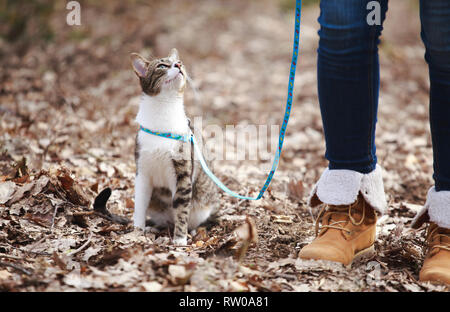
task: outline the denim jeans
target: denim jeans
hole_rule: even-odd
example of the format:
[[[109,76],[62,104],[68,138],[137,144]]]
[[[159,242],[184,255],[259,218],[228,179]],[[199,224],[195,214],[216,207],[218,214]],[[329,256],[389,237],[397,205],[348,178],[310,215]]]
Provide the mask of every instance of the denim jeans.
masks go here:
[[[368,173],[374,170],[377,162],[375,142],[375,135],[380,81],[378,51],[379,38],[388,7],[388,0],[378,0],[381,7],[381,25],[370,26],[367,22],[367,16],[371,11],[367,9],[368,0],[321,0],[321,13],[318,20],[321,26],[319,33],[320,38],[318,52],[318,92],[326,143],[326,157],[329,161],[329,169],[348,169],[364,173]],[[421,36],[426,48],[425,59],[429,66],[430,90],[430,121],[434,160],[434,177],[436,190],[450,190],[450,0],[420,0]]]

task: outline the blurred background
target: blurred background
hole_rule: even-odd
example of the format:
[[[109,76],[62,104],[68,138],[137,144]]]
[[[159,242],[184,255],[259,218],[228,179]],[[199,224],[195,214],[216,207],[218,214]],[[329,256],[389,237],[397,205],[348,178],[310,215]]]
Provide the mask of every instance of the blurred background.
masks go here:
[[[166,56],[173,47],[177,48],[197,90],[197,94],[190,87],[186,93],[186,109],[189,116],[202,116],[203,125],[281,125],[285,103],[293,36],[295,0],[153,0],[107,1],[81,0],[81,26],[66,24],[66,0],[0,0],[0,177],[4,182],[41,171],[66,167],[79,184],[89,191],[90,199],[104,186],[113,186],[112,210],[130,217],[133,211],[134,141],[137,125],[134,121],[141,89],[130,65],[129,54],[136,51],[145,56]],[[391,224],[407,224],[423,202],[431,183],[432,156],[428,122],[428,69],[423,59],[424,49],[419,35],[420,29],[418,0],[391,1],[380,48],[381,68],[381,93],[377,131],[377,151],[380,164],[386,169],[385,186],[391,209]],[[300,56],[295,84],[294,104],[280,165],[268,194],[262,203],[239,203],[228,197],[222,197],[229,214],[248,214],[262,217],[275,213],[309,216],[305,203],[310,189],[325,167],[323,133],[317,96],[316,59],[319,1],[305,0],[302,21]],[[219,161],[215,170],[229,187],[243,194],[255,195],[263,183],[270,160],[244,161]],[[291,237],[289,243],[268,244],[263,235],[260,242],[270,250],[278,250],[280,258],[289,255],[298,239],[313,233],[309,218],[306,222],[297,222],[287,232]],[[271,228],[265,232],[270,236],[279,229]],[[392,257],[400,266],[405,259]],[[409,263],[411,271],[417,273],[415,264]],[[250,140],[249,147],[254,148],[254,140]]]

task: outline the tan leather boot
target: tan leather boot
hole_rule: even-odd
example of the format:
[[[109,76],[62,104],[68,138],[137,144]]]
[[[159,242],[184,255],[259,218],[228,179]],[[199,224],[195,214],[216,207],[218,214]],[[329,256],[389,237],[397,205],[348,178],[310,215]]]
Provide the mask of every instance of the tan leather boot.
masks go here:
[[[355,259],[374,253],[374,244],[376,233],[376,221],[377,219],[375,211],[369,206],[361,195],[359,195],[357,201],[351,205],[343,206],[337,206],[329,205],[324,207],[321,211],[316,221],[316,237],[311,244],[307,245],[300,251],[299,256],[302,259],[326,260],[342,263],[347,266],[351,264]],[[319,220],[322,224],[319,230]]]
[[[439,227],[434,223],[431,223],[428,228],[427,239],[428,251],[419,275],[420,281],[427,281],[446,284],[450,285],[450,229]]]

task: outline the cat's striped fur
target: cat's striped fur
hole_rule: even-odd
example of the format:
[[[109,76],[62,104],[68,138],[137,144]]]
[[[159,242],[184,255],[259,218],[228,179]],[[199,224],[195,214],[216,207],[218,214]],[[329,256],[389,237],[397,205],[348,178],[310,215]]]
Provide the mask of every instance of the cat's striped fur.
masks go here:
[[[165,228],[169,227],[174,229],[173,242],[178,245],[185,245],[187,241],[187,234],[189,230],[194,230],[201,224],[205,222],[218,210],[219,204],[217,193],[214,183],[210,180],[202,170],[199,162],[194,159],[193,148],[191,144],[160,137],[139,131],[136,137],[136,168],[134,225],[141,228],[145,228],[147,214],[150,218],[150,223],[157,228]],[[136,119],[139,124],[154,131],[169,132],[176,134],[187,134],[190,126],[184,111],[183,95],[186,83],[186,70],[179,60],[178,53],[174,48],[168,58],[158,59],[149,61],[134,53],[132,63],[135,71],[139,78],[143,92],[138,113]]]

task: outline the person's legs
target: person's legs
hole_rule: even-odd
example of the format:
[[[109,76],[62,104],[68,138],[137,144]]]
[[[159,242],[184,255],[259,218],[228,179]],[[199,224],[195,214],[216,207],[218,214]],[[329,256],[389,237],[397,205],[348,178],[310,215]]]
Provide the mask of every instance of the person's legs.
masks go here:
[[[434,173],[435,186],[430,189],[427,196],[427,201],[423,210],[418,214],[413,222],[413,226],[426,218],[442,227],[450,229],[450,1],[444,0],[421,0],[420,4],[422,29],[421,36],[426,49],[425,58],[429,66],[430,86],[430,107],[429,111],[431,132],[433,149]]]
[[[450,191],[450,1],[446,0],[421,0],[421,19],[422,27],[421,36],[426,48],[425,59],[429,65],[430,83],[430,123],[431,127],[434,161],[434,176],[436,191]]]
[[[326,144],[326,157],[329,161],[329,169],[345,169],[352,170],[362,173],[369,173],[375,169],[377,161],[375,149],[375,129],[377,114],[379,87],[379,72],[378,49],[379,37],[382,30],[382,25],[369,26],[367,20],[369,0],[322,0],[320,4],[321,12],[318,20],[321,26],[319,33],[320,38],[318,52],[318,92]],[[381,0],[381,20],[384,21],[387,9],[387,0]]]
[[[325,155],[329,162],[329,167],[323,173],[312,191],[309,203],[313,207],[321,203],[326,205],[318,216],[322,227],[317,227],[317,236],[312,243],[304,247],[298,255],[303,259],[329,260],[349,265],[355,258],[373,252],[376,228],[376,210],[383,213],[386,207],[386,202],[380,168],[377,164],[374,139],[378,100],[379,84],[378,40],[382,29],[381,25],[370,26],[367,22],[369,0],[322,0],[321,5],[318,58],[318,90],[327,150]],[[387,9],[387,0],[381,0],[381,20],[384,20]]]
[[[427,255],[420,273],[420,280],[425,281],[437,281],[450,284],[450,0],[420,0],[422,32],[421,36],[426,48],[425,58],[429,66],[430,86],[430,125],[432,137],[435,186],[430,189],[427,196],[427,200],[424,207],[413,222],[413,227],[419,227],[420,223],[428,219],[431,223],[428,229],[427,239],[428,247]]]
[[[386,206],[385,197],[381,175],[381,169],[377,164],[375,144],[375,130],[377,115],[379,88],[379,75],[378,44],[387,10],[388,0],[380,0],[380,25],[369,25],[367,19],[369,12],[367,6],[370,0],[321,0],[320,4],[321,12],[318,20],[321,26],[319,33],[320,38],[318,52],[318,92],[326,144],[326,157],[329,161],[329,165],[312,191],[310,203],[313,207],[320,202],[330,205],[349,205],[355,202],[360,192],[372,208],[383,213]]]

